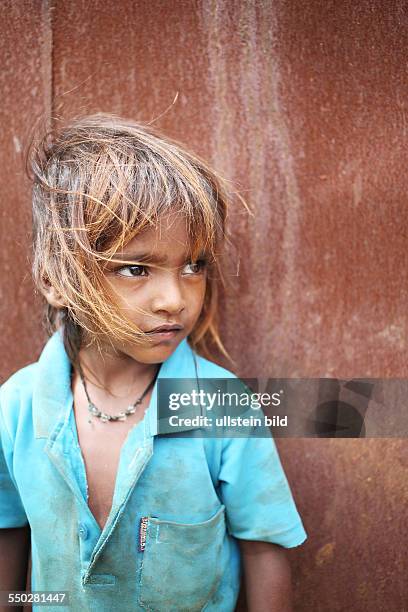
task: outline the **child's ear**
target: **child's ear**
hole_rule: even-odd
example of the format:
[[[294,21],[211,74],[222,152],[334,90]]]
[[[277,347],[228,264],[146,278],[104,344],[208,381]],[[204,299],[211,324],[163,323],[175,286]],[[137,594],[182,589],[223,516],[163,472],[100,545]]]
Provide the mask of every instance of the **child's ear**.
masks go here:
[[[54,287],[50,285],[48,281],[44,281],[41,288],[42,292],[49,304],[57,308],[62,308],[66,306],[66,303],[60,294],[56,291]]]

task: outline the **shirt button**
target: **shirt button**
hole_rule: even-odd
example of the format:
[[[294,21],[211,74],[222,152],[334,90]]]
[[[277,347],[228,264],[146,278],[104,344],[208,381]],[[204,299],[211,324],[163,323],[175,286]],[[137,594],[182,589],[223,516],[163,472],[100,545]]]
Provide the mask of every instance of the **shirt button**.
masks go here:
[[[82,523],[80,523],[78,529],[78,534],[79,536],[82,540],[86,540],[88,536],[88,530],[86,525]]]

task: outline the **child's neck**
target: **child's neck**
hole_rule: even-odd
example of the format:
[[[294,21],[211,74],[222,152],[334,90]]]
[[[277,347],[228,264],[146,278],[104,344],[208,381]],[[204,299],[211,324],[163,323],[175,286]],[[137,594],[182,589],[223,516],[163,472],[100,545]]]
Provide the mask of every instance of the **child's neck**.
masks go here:
[[[126,397],[132,394],[133,389],[140,389],[141,386],[147,386],[150,380],[152,380],[158,369],[161,364],[147,364],[138,362],[131,357],[123,353],[119,353],[115,355],[108,352],[101,353],[93,346],[88,346],[83,348],[79,352],[79,359],[86,381],[97,387],[103,389],[106,393],[115,397]]]

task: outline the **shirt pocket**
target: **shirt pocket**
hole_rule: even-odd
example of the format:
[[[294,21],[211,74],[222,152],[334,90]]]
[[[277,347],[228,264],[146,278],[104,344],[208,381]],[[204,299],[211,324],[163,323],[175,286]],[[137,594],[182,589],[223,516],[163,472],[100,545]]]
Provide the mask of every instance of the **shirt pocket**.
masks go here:
[[[226,536],[225,517],[225,506],[221,505],[217,512],[209,519],[201,523],[186,524],[149,517],[145,519],[144,548],[142,555],[142,564],[140,576],[140,588],[139,603],[141,607],[154,612],[201,612],[218,588],[222,575],[222,568],[221,564],[223,543]]]

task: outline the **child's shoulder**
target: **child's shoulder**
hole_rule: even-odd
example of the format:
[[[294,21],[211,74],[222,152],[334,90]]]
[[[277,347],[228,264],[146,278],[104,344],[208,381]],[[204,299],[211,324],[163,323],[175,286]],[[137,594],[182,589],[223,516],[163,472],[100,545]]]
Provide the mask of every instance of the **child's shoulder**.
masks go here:
[[[21,405],[25,403],[29,404],[32,402],[26,400],[31,400],[34,383],[38,366],[38,362],[33,362],[16,371],[4,382],[0,385],[0,411],[9,430],[11,423],[17,419]]]
[[[9,395],[26,388],[31,388],[35,379],[36,374],[38,367],[38,360],[25,366],[11,374],[8,379],[0,385],[0,399],[4,394]]]

